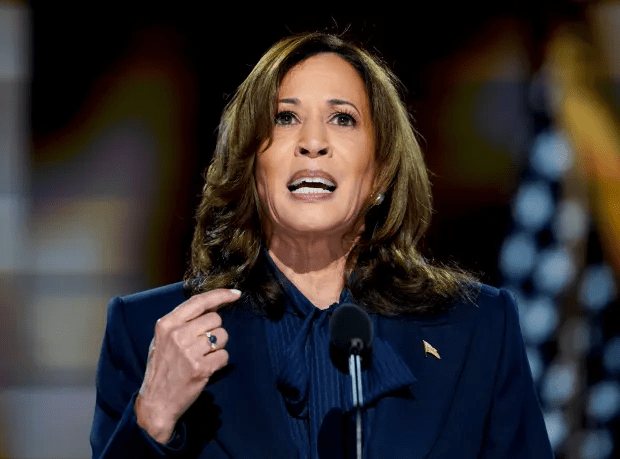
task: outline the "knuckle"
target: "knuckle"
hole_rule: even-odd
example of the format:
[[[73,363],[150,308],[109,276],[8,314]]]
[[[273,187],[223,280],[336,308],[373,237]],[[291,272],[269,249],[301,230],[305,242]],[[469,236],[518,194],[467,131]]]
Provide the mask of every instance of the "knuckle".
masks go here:
[[[192,372],[192,374],[199,377],[203,374],[204,370],[204,366],[200,362],[196,360],[192,360],[190,364]]]
[[[214,352],[207,357],[206,364],[202,366],[202,372],[201,376],[206,379],[210,378],[214,373],[222,368],[227,365],[228,361],[228,352],[222,349],[221,349]]]
[[[202,376],[205,378],[209,378],[214,374],[217,369],[218,368],[214,368],[211,366],[206,366],[204,369]]]
[[[210,321],[212,321],[214,325],[214,328],[218,328],[221,327],[222,323],[222,321],[221,317],[218,313],[214,312],[213,312],[211,313],[210,314]]]
[[[157,320],[155,328],[156,333],[164,334],[168,332],[171,326],[170,319],[166,316],[163,317]]]
[[[208,361],[203,361],[203,362],[200,366],[200,367],[196,373],[197,378],[201,379],[210,378],[212,374],[213,374],[215,370],[213,369],[211,364],[208,363]]]
[[[171,341],[180,347],[182,344],[182,335],[179,329],[173,329],[169,334]]]
[[[221,368],[227,365],[229,359],[229,355],[227,351],[224,349],[220,349],[222,350],[218,350],[220,362],[220,364],[218,368]]]

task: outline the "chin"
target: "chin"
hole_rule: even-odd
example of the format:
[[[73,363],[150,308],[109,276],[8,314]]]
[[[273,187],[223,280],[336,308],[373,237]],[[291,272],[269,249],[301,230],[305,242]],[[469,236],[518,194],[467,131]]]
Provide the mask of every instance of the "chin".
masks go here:
[[[272,220],[275,224],[274,228],[276,233],[280,231],[286,234],[313,237],[342,237],[351,227],[353,215],[345,209],[339,209],[333,208],[333,202],[331,206],[321,205],[284,206],[280,207],[280,211],[273,214]]]
[[[302,222],[298,221],[292,222],[288,225],[286,225],[291,233],[298,234],[309,237],[342,237],[350,227],[349,225],[342,222],[331,222],[323,218],[317,219],[307,219]]]

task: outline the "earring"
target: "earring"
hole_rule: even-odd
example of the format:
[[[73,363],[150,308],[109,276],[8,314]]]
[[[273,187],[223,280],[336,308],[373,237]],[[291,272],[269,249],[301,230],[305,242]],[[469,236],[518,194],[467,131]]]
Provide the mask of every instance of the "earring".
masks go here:
[[[374,204],[378,206],[379,205],[384,201],[384,195],[383,193],[379,193],[376,197],[374,201]]]

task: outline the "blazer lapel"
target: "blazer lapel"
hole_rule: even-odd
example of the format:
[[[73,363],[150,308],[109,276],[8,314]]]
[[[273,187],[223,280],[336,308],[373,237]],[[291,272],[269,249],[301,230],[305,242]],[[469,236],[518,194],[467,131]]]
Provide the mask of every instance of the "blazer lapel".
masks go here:
[[[389,342],[409,367],[417,380],[411,385],[409,394],[400,392],[382,399],[376,405],[368,446],[368,457],[405,457],[415,459],[425,458],[429,455],[449,413],[460,374],[470,345],[473,327],[472,323],[438,322],[421,322],[406,318],[391,318],[379,317],[379,337]],[[440,359],[429,353],[425,354],[424,340],[439,353]]]
[[[241,305],[221,312],[224,327],[230,336],[226,348],[229,354],[229,365],[212,379],[205,389],[212,394],[215,404],[221,408],[220,417],[221,424],[215,435],[216,440],[231,457],[263,457],[289,459],[297,456],[297,452],[290,438],[289,428],[285,421],[280,394],[277,390],[276,381],[268,353],[264,323],[264,318],[253,312],[249,306]]]

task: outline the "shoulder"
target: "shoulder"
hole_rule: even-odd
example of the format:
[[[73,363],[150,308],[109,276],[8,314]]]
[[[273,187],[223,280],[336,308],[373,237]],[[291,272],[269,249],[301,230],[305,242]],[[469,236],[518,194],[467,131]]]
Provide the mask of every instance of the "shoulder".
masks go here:
[[[476,299],[474,311],[479,317],[494,320],[499,320],[506,321],[508,318],[517,318],[517,304],[514,296],[509,290],[502,288],[497,288],[484,284],[479,284],[479,291]],[[458,309],[463,307],[463,301],[456,305]]]
[[[470,290],[471,294],[469,298],[455,300],[451,306],[441,314],[424,316],[412,316],[411,320],[427,326],[440,325],[480,322],[485,323],[504,322],[508,316],[516,317],[517,311],[517,306],[513,294],[507,290],[502,288],[497,288],[486,284],[478,283],[471,286]]]
[[[486,345],[497,344],[505,340],[506,333],[510,330],[520,335],[520,329],[516,302],[512,293],[505,288],[497,288],[484,284],[477,284],[475,300],[467,301],[462,300],[455,302],[454,306],[445,319],[446,321],[455,325],[462,324],[472,328],[475,334],[480,336]]]
[[[473,290],[475,294],[468,300],[456,300],[450,309],[440,314],[432,316],[410,316],[384,317],[379,320],[380,333],[403,350],[407,349],[412,340],[419,342],[426,341],[438,349],[450,349],[454,355],[459,355],[464,359],[469,352],[485,355],[487,359],[498,360],[507,340],[519,345],[521,333],[514,296],[507,289],[500,289],[484,284],[477,284]]]
[[[171,303],[177,302],[180,300],[185,301],[186,298],[184,293],[183,282],[175,283],[131,294],[117,297],[124,304],[134,308],[147,304],[151,305],[151,308],[160,309]]]
[[[179,282],[173,284],[123,296],[117,296],[110,301],[108,315],[108,320],[113,319],[116,321],[123,320],[126,326],[131,329],[142,326],[146,323],[155,323],[157,319],[168,313],[178,305],[186,300],[183,287],[183,282]]]
[[[502,288],[498,288],[485,284],[478,284],[478,293],[476,303],[477,307],[488,307],[492,308],[505,307],[510,307],[516,310],[516,303],[513,295],[509,290]]]
[[[118,296],[112,299],[108,306],[106,333],[109,337],[121,335],[126,335],[138,354],[146,356],[150,342],[153,336],[155,324],[159,318],[167,314],[180,304],[186,300],[182,282],[172,284],[124,296]]]
[[[509,327],[515,328],[519,328],[518,311],[516,300],[513,294],[509,290],[502,288],[500,289],[482,284],[476,303],[476,309],[480,318],[479,320],[492,323],[504,331]]]
[[[445,316],[429,323],[426,329],[430,335],[437,334],[448,334],[452,339],[447,341],[454,345],[463,346],[468,349],[468,354],[474,353],[484,357],[480,359],[481,365],[489,365],[489,369],[495,367],[490,362],[498,363],[502,360],[507,348],[516,348],[522,345],[522,341],[516,302],[512,293],[503,288],[497,288],[484,284],[476,284],[476,297],[470,300],[458,300]]]
[[[420,333],[424,340],[426,336],[435,339],[439,336],[451,345],[460,346],[474,342],[481,346],[500,347],[500,343],[504,340],[506,331],[510,329],[520,335],[516,303],[513,296],[508,290],[496,288],[489,285],[479,283],[472,286],[470,298],[456,300],[447,310],[435,315],[379,316],[380,329],[385,336],[391,336],[394,341],[398,340],[409,341],[412,332]]]

